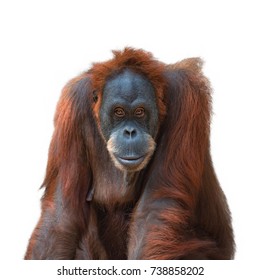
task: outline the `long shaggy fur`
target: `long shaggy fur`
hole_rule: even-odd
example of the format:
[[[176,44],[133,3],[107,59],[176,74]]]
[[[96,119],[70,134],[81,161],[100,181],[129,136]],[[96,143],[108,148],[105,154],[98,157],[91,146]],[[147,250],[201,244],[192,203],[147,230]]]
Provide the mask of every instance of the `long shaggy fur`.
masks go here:
[[[50,146],[46,175],[43,184],[45,191],[42,201],[42,215],[31,237],[25,258],[30,259],[167,259],[232,259],[234,254],[234,242],[229,209],[224,195],[220,187],[214,171],[211,159],[209,138],[210,134],[211,98],[209,82],[202,73],[202,61],[198,58],[187,59],[172,65],[167,65],[154,59],[152,55],[142,50],[127,48],[122,51],[113,51],[114,57],[107,62],[94,64],[91,69],[70,81],[64,88],[55,114],[55,129]],[[103,90],[107,80],[115,76],[126,68],[143,75],[150,80],[156,92],[159,115],[159,131],[156,141],[156,150],[148,165],[141,171],[126,177],[124,173],[116,168],[108,153],[104,140],[100,134],[99,113]]]

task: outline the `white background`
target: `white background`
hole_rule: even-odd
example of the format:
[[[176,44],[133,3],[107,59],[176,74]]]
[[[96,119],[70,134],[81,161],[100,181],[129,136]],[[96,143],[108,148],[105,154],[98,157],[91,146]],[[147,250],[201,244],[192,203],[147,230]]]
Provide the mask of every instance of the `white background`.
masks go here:
[[[61,89],[68,80],[90,67],[92,62],[102,61],[112,58],[111,50],[130,46],[144,49],[153,53],[155,57],[166,63],[172,63],[188,57],[199,56],[205,60],[204,72],[210,78],[213,90],[213,114],[211,139],[213,160],[218,178],[227,197],[233,217],[233,223],[237,247],[236,260],[246,262],[256,260],[259,255],[259,244],[260,228],[259,223],[260,205],[259,201],[260,115],[259,81],[260,77],[260,35],[260,7],[257,1],[140,1],[136,0],[126,1],[77,1],[11,1],[0,1],[0,169],[0,227],[0,258],[4,260],[19,260],[23,258],[28,240],[40,214],[40,198],[42,193],[38,190],[44,177],[48,148],[53,129],[52,120]]]

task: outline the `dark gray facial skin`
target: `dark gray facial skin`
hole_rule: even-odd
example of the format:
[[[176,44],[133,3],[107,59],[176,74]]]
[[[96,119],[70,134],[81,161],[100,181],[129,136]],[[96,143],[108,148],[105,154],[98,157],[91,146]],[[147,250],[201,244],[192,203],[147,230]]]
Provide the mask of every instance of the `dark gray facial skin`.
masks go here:
[[[107,148],[115,164],[119,169],[129,171],[138,171],[145,167],[153,153],[156,145],[154,140],[156,136],[158,128],[158,111],[156,101],[155,91],[151,83],[145,77],[130,70],[126,70],[107,81],[104,89],[103,94],[100,112],[100,121],[101,131],[107,144]]]

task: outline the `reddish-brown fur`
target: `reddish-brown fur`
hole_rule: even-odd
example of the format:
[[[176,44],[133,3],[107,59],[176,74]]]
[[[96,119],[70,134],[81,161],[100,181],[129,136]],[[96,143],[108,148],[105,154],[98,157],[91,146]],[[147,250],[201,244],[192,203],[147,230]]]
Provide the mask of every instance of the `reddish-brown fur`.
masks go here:
[[[209,83],[201,71],[201,60],[197,58],[187,59],[173,65],[166,65],[154,59],[152,55],[141,50],[127,48],[121,52],[114,52],[114,58],[104,63],[94,64],[90,70],[70,81],[65,87],[57,107],[55,118],[55,129],[50,148],[46,176],[44,181],[45,191],[42,201],[42,214],[39,222],[31,237],[25,258],[30,259],[186,259],[232,259],[234,252],[234,243],[229,210],[223,193],[216,178],[211,160],[209,143],[211,102]],[[119,73],[123,68],[128,68],[147,77],[151,82],[156,92],[160,119],[156,150],[149,164],[141,171],[126,179],[121,171],[115,167],[109,156],[99,130],[99,112],[104,86],[108,78]],[[97,102],[93,101],[94,90],[98,98]]]
[[[111,75],[115,75],[119,72],[126,67],[138,73],[144,74],[151,82],[156,90],[157,94],[157,98],[158,106],[160,114],[160,120],[162,120],[166,112],[166,108],[163,100],[165,88],[165,82],[162,75],[165,68],[164,64],[154,59],[150,53],[140,51],[130,48],[126,48],[124,52],[114,51],[113,50],[114,58],[106,62],[100,63],[95,63],[90,71],[88,72],[92,74],[92,86],[96,89],[98,93],[102,95],[103,88],[107,80]],[[93,105],[95,114],[98,119],[99,108],[100,110],[101,99],[99,99],[97,103]]]

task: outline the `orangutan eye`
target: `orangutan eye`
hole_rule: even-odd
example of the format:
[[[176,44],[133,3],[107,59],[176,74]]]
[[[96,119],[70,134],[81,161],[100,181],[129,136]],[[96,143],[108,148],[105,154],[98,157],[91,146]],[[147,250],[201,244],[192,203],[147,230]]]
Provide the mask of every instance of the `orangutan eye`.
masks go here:
[[[120,107],[116,107],[118,108],[115,108],[114,112],[115,116],[121,118],[125,116],[125,111]]]
[[[140,107],[136,109],[134,114],[135,114],[136,117],[140,118],[144,117],[145,113],[145,112],[144,108]]]

